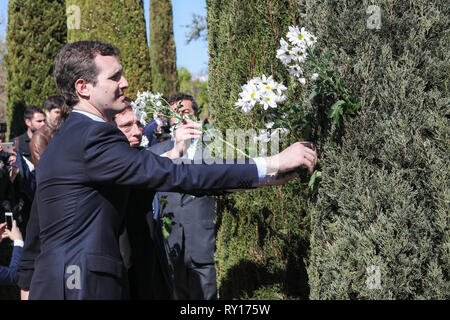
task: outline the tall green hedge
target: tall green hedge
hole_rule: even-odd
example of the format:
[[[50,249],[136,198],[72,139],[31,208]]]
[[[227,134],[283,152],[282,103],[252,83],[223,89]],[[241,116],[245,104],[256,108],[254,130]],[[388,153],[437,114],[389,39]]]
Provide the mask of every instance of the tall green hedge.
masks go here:
[[[218,228],[216,257],[220,298],[306,299],[309,293],[305,261],[309,245],[309,215],[305,210],[305,181],[296,180],[284,186],[261,189],[228,196],[218,201],[216,224]],[[230,128],[263,128],[262,124],[249,116],[245,116],[232,105],[237,101],[242,85],[255,76],[273,75],[275,79],[290,87],[291,96],[300,94],[301,89],[297,81],[290,77],[284,67],[275,57],[280,37],[285,35],[290,25],[300,17],[297,5],[292,1],[241,1],[207,0],[208,43],[210,59],[209,66],[209,74],[210,112],[216,126],[223,130]],[[291,139],[301,139],[299,133],[294,132]],[[293,103],[292,98],[285,103]]]
[[[320,137],[324,176],[316,197],[309,205],[312,221],[311,254],[309,268],[309,279],[312,299],[446,299],[450,298],[449,263],[450,234],[448,222],[449,196],[449,98],[448,85],[450,65],[449,44],[449,22],[450,6],[448,1],[309,1],[301,1],[309,24],[332,52],[334,64],[341,66],[341,74],[353,88],[355,95],[360,97],[362,109],[359,117],[345,119],[341,128],[331,127],[327,135]],[[380,8],[381,24],[379,29],[367,27],[367,21],[373,19],[376,13],[367,7],[375,3]]]
[[[154,93],[159,92],[169,96],[177,92],[179,87],[176,64],[176,51],[173,30],[173,21],[172,4],[171,0],[150,0],[150,55],[152,75],[152,89]]]
[[[58,93],[53,78],[54,59],[58,51],[66,41],[65,1],[23,0],[10,0],[8,7],[8,23],[6,43],[7,47],[6,63],[7,71],[7,82],[6,86],[7,96],[7,113],[9,134],[11,138],[23,133],[26,129],[23,117],[25,107],[32,104],[42,106],[43,101],[49,96]]]
[[[126,94],[134,100],[137,91],[145,91],[151,89],[151,73],[146,31],[143,2],[142,0],[67,0],[67,15],[69,20],[68,37],[68,41],[71,42],[82,40],[98,40],[108,42],[117,46],[121,51],[120,60],[124,69],[124,75],[128,81],[129,87]],[[79,23],[77,25],[77,17],[80,16]]]
[[[449,45],[448,25],[449,7],[447,1],[335,1],[327,0],[273,1],[269,0],[241,1],[207,0],[208,15],[209,71],[209,89],[213,116],[220,129],[262,127],[253,118],[244,116],[234,107],[241,85],[254,76],[271,75],[289,87],[288,96],[304,102],[302,106],[312,122],[312,129],[304,138],[297,132],[291,133],[291,141],[308,138],[317,145],[323,177],[315,192],[307,192],[304,181],[293,181],[285,186],[259,190],[226,197],[219,202],[217,224],[219,228],[216,254],[220,295],[224,298],[243,298],[380,299],[449,298],[449,231],[448,227],[449,135],[448,111]],[[354,95],[360,99],[362,107],[357,116],[344,118],[338,125],[333,125],[327,116],[329,100],[317,99],[307,104],[311,84],[301,87],[291,79],[275,56],[280,41],[291,24],[304,26],[318,37],[317,49],[330,55],[330,63]],[[380,30],[371,24],[377,12],[370,5],[379,6],[381,19]]]

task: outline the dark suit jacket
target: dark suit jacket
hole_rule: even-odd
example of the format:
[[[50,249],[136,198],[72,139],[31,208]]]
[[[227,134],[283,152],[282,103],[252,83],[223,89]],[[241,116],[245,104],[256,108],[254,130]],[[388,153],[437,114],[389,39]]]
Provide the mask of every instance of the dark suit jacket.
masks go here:
[[[35,195],[39,224],[40,253],[35,262],[35,268],[30,287],[29,299],[119,299],[128,297],[126,272],[121,257],[117,238],[123,229],[125,208],[130,187],[161,191],[188,192],[200,192],[204,190],[215,190],[258,187],[258,177],[256,165],[252,164],[234,165],[207,164],[197,165],[173,164],[171,160],[157,156],[152,153],[131,148],[125,136],[112,124],[95,121],[84,115],[72,112],[50,142],[40,160],[37,171],[37,189]]]
[[[168,241],[169,251],[170,257],[173,263],[180,258],[180,254],[183,247],[183,236],[184,240],[185,253],[194,263],[201,264],[214,264],[215,236],[215,227],[214,223],[215,215],[215,198],[210,196],[194,195],[170,192],[158,192],[157,194],[159,199],[166,199],[159,206],[159,212],[160,216],[167,216],[171,218],[172,222],[172,229]],[[168,140],[150,147],[150,150],[157,154],[162,154],[173,148],[173,141]],[[195,161],[204,155],[200,140],[197,144],[197,149],[194,156]]]
[[[19,263],[22,251],[22,247],[18,246],[14,246],[12,256],[9,267],[4,266],[0,266],[0,285],[13,285],[17,284],[18,278],[17,270]]]
[[[153,219],[152,202],[152,193],[147,190],[137,190],[135,189],[130,192],[126,218],[126,224],[131,252],[131,267],[128,273],[130,286],[130,298],[133,299],[169,300],[173,299],[173,292],[172,277],[167,259],[160,227],[159,222]]]

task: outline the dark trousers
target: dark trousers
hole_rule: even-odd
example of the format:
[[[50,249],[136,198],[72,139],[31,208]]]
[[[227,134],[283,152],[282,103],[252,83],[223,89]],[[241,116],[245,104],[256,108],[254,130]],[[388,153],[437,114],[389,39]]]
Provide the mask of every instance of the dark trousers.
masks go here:
[[[174,269],[174,297],[178,300],[213,300],[217,299],[217,292],[216,271],[214,263],[212,264],[198,264],[194,263],[184,245],[184,238],[183,240],[183,248],[180,256],[173,265]]]

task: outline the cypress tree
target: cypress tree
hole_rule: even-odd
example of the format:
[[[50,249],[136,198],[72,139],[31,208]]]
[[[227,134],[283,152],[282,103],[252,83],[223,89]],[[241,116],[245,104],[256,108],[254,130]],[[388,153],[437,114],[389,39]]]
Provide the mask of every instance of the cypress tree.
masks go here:
[[[111,43],[117,46],[121,51],[120,60],[123,66],[124,74],[129,84],[126,94],[133,99],[136,97],[137,91],[145,91],[151,89],[151,80],[149,54],[148,50],[143,0],[67,0],[68,34],[68,41],[71,42],[83,40],[97,40]]]
[[[66,32],[65,5],[64,1],[54,1],[10,0],[8,10],[9,15],[6,41],[7,51],[6,59],[7,75],[6,89],[7,93],[7,107],[8,129],[11,138],[23,133],[26,129],[23,117],[25,107],[32,104],[40,106],[48,96],[58,94],[53,78],[54,59],[58,51],[66,41]]]
[[[6,119],[6,68],[5,61],[4,57],[6,52],[6,44],[4,35],[0,35],[0,121],[5,121]]]
[[[309,205],[312,219],[311,255],[308,269],[312,299],[448,299],[450,295],[448,210],[449,152],[448,85],[450,61],[448,36],[450,7],[448,1],[378,1],[376,7],[370,7],[371,1],[351,1],[339,2],[302,0],[302,7],[311,24],[333,56],[333,62],[341,67],[342,75],[360,98],[362,109],[359,117],[345,118],[340,127],[331,127],[326,135],[317,130],[323,162],[323,178],[316,197]]]
[[[305,209],[304,200],[306,189],[305,181],[295,180],[283,186],[267,188],[230,195],[218,201],[216,225],[218,229],[216,254],[218,279],[220,296],[225,299],[236,298],[287,299],[307,298],[309,293],[306,271],[305,260],[309,244],[309,216]],[[264,74],[273,75],[276,80],[288,86],[292,97],[302,92],[298,82],[289,76],[286,70],[276,57],[280,37],[284,36],[292,22],[298,20],[298,9],[293,1],[239,1],[207,0],[208,43],[210,56],[209,67],[209,91],[211,104],[210,112],[216,126],[223,131],[229,128],[258,129],[263,127],[261,122],[250,116],[243,116],[242,112],[234,107],[243,84],[252,78]],[[295,131],[292,139],[303,139]],[[291,98],[287,103],[294,102]]]
[[[173,23],[172,2],[169,0],[150,0],[150,55],[152,75],[152,88],[153,92],[160,92],[167,96],[176,93],[179,87],[176,64],[176,51],[173,30]]]
[[[328,106],[323,98],[302,105],[313,126],[306,137],[315,143],[321,161],[322,179],[314,193],[306,193],[301,182],[291,182],[285,186],[230,196],[219,202],[217,254],[218,278],[222,297],[277,298],[348,299],[449,299],[449,241],[448,214],[449,148],[448,93],[449,47],[448,26],[449,5],[446,1],[377,2],[377,7],[371,7],[372,1],[319,1],[315,0],[287,1],[234,1],[208,0],[209,84],[211,106],[221,106],[211,110],[219,128],[258,126],[255,120],[241,115],[234,107],[241,85],[254,76],[269,74],[289,87],[288,97],[296,96],[297,101],[308,101],[310,85],[296,89],[274,54],[289,25],[304,26],[318,37],[317,48],[330,54],[330,64],[361,104],[361,111],[356,117],[344,117],[336,126],[327,118]],[[293,268],[298,274],[292,277]]]

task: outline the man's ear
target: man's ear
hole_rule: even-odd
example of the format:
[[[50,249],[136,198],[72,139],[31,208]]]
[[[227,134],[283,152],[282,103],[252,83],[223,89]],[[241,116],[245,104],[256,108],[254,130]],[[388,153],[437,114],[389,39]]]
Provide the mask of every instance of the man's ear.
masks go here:
[[[75,83],[75,89],[78,95],[82,98],[90,99],[90,90],[91,86],[86,80],[82,79],[78,79]]]
[[[31,127],[31,120],[29,119],[25,119],[25,123],[27,127]]]

